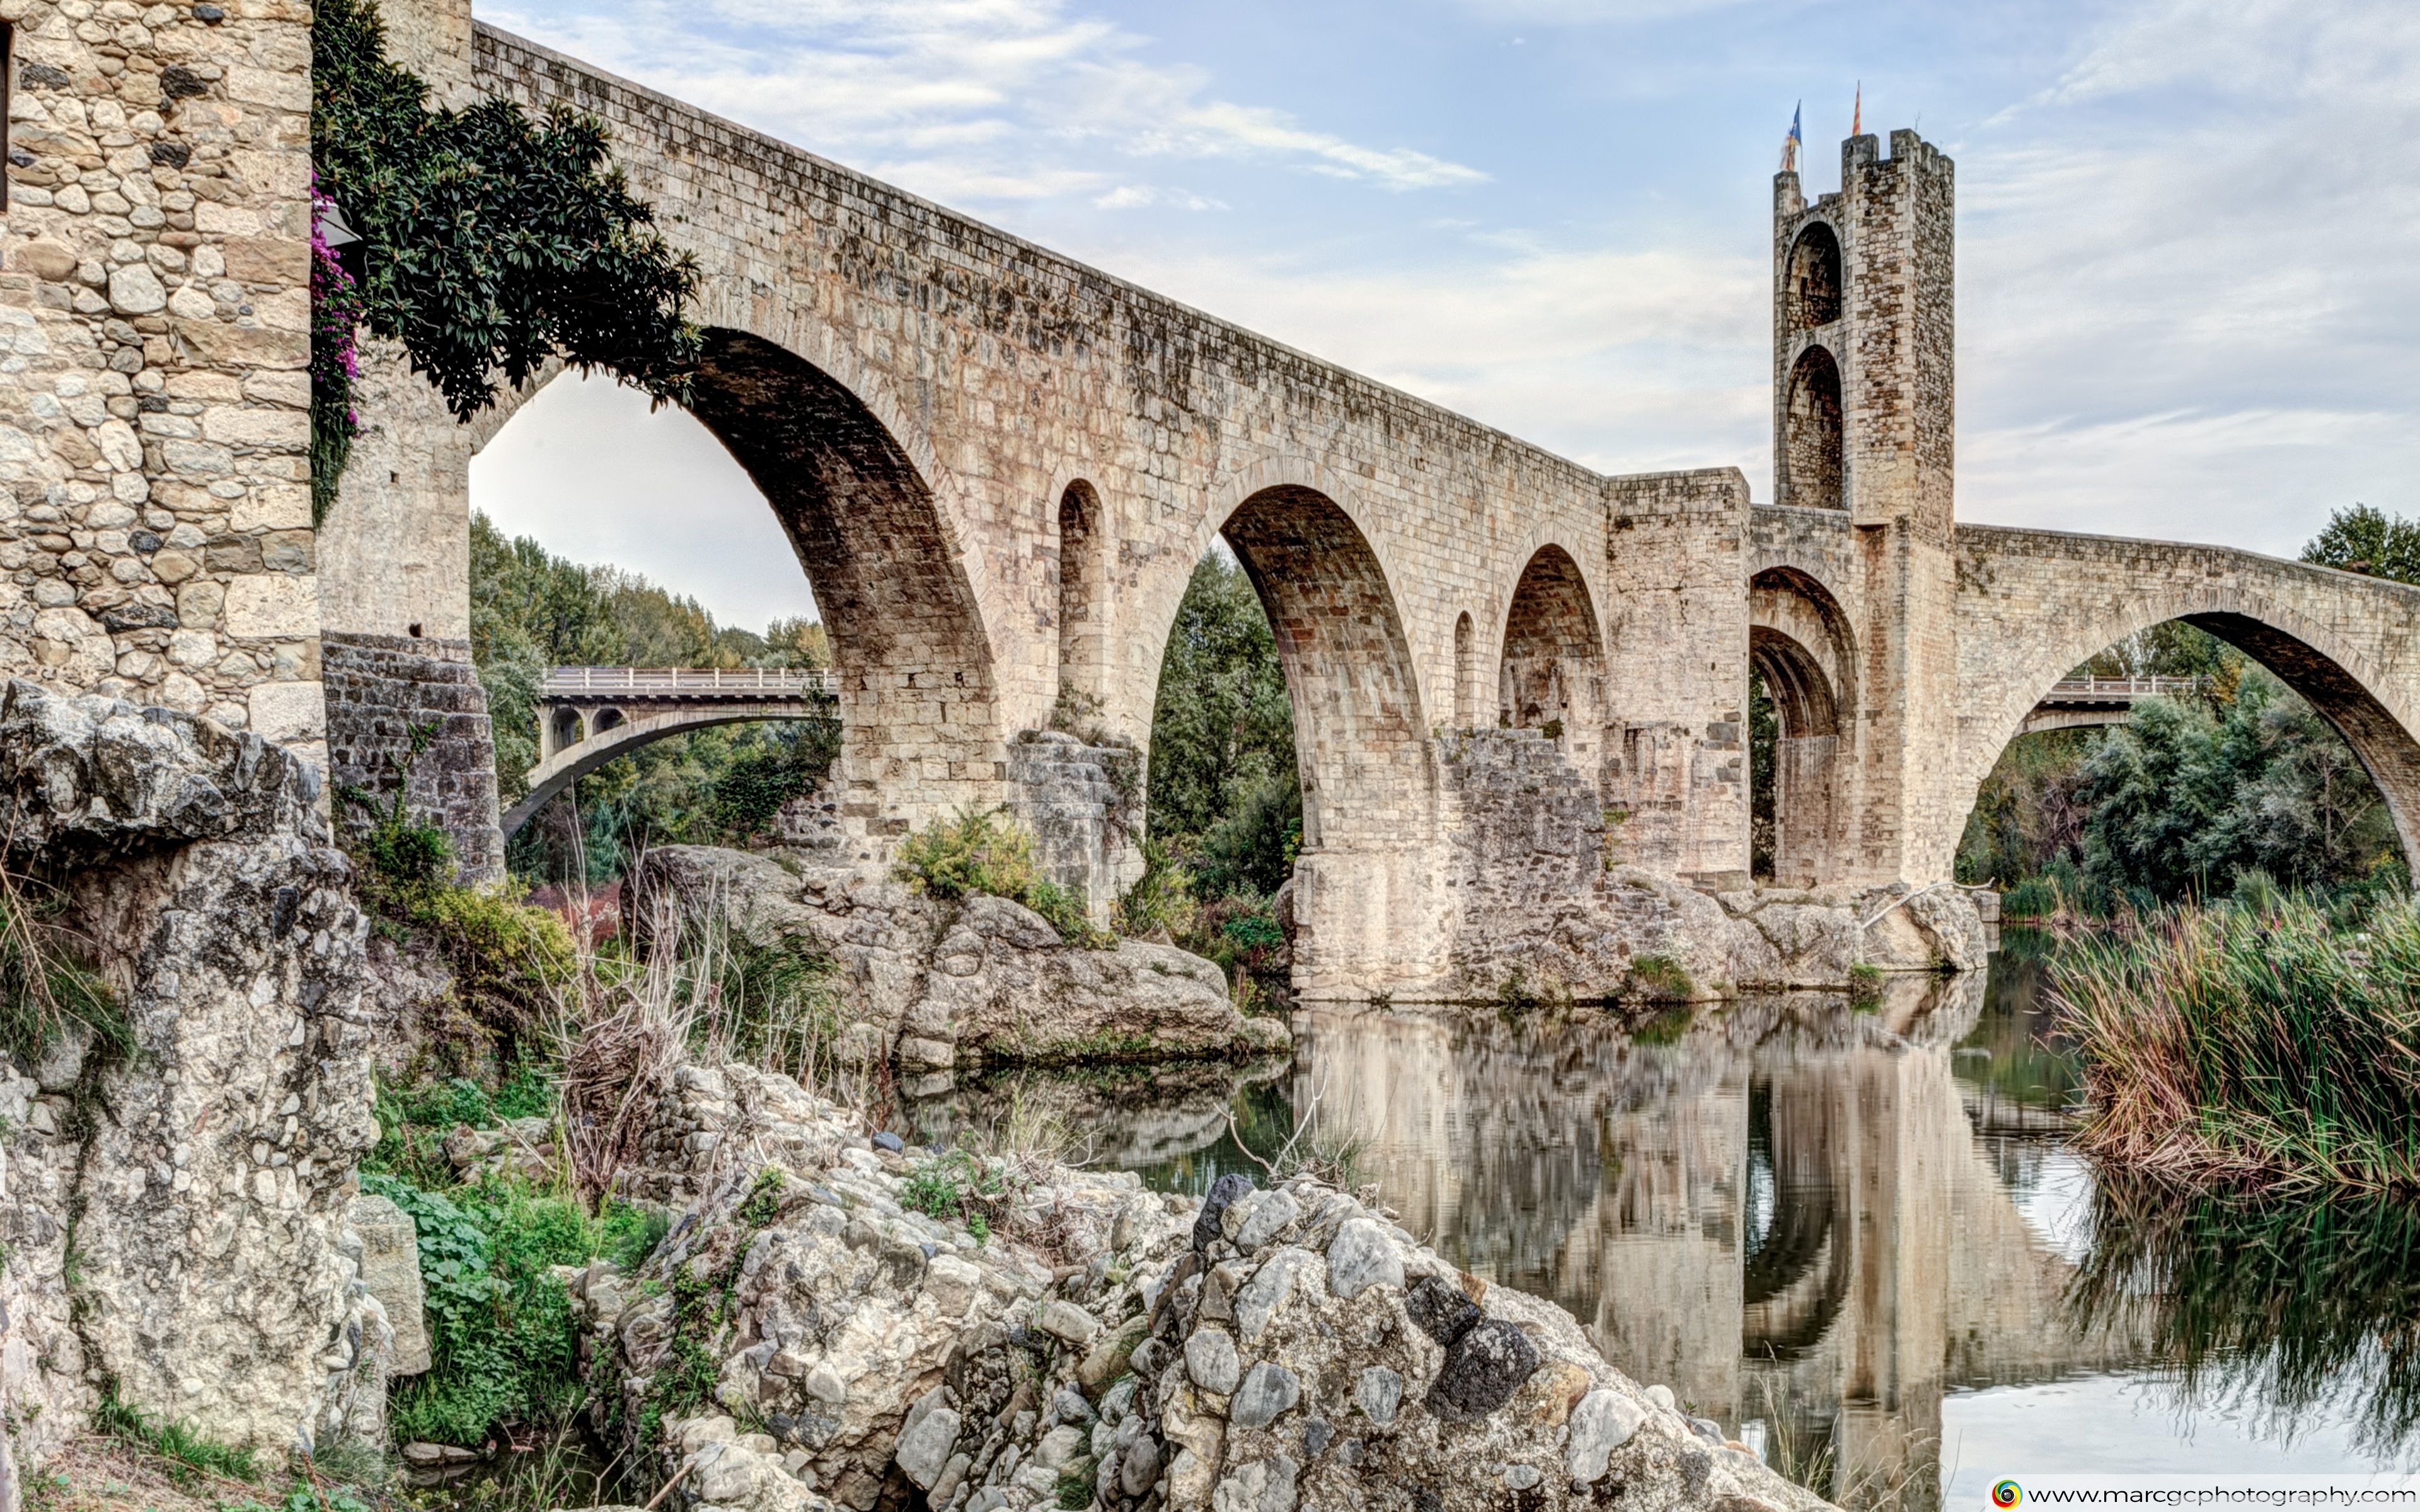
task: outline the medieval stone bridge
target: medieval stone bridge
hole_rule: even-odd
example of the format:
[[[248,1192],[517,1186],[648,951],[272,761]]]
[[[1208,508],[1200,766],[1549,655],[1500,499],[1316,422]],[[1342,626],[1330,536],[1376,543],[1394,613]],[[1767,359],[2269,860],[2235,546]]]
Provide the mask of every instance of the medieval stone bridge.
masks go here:
[[[695,412],[757,482],[790,537],[827,622],[839,671],[844,814],[874,860],[909,828],[961,805],[1049,805],[1017,775],[1019,737],[1050,727],[1129,748],[1147,744],[1163,645],[1196,562],[1223,536],[1267,607],[1294,699],[1306,818],[1297,882],[1297,981],[1315,992],[1396,991],[1438,980],[1471,913],[1454,879],[1472,841],[1440,734],[1504,726],[1546,733],[1612,816],[1606,857],[1718,889],[1747,882],[1746,685],[1757,665],[1781,703],[1780,882],[1869,884],[1946,878],[1978,785],[2048,688],[2114,640],[2171,617],[2199,624],[2267,662],[2345,732],[2387,795],[2408,848],[2420,829],[2420,592],[2238,551],[1958,525],[1953,509],[1952,163],[1911,131],[1843,144],[1841,191],[1807,203],[1793,174],[1775,182],[1776,503],[1753,504],[1736,469],[1609,477],[507,34],[473,24],[458,0],[390,6],[398,50],[455,101],[488,95],[602,117],[631,183],[706,274],[694,313],[709,335]],[[332,690],[353,666],[348,647],[410,638],[442,659],[468,630],[457,569],[468,455],[511,413],[464,430],[396,385],[323,537],[321,571]],[[1102,904],[1138,863],[1117,824],[1080,886]]]

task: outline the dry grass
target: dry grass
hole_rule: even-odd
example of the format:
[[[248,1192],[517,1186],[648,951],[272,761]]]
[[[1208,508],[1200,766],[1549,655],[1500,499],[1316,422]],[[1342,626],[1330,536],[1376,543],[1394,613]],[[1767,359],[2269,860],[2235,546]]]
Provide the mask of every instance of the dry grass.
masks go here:
[[[227,1504],[260,1500],[264,1494],[260,1486],[245,1481],[198,1477],[123,1441],[94,1433],[73,1441],[39,1471],[24,1476],[24,1504],[29,1512],[217,1512]]]

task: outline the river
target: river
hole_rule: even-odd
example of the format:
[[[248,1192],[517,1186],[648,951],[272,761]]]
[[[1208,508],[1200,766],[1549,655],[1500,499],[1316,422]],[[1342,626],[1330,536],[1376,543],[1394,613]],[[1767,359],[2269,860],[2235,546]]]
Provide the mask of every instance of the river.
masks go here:
[[[1228,1169],[1263,1174],[1237,1142],[1268,1155],[1295,1136],[1372,1185],[1408,1228],[1476,1275],[1552,1298],[1586,1324],[1611,1360],[1642,1382],[1662,1382],[1786,1473],[1852,1507],[1979,1506],[1996,1478],[2093,1470],[2339,1472],[2412,1463],[2420,1412],[2420,1214],[2381,1204],[2294,1204],[2196,1196],[2101,1179],[2064,1138],[2082,1078],[2051,1030],[2041,990],[2046,943],[2014,933],[1987,978],[1900,980],[1864,1011],[1820,994],[1759,999],[1623,1030],[1589,1013],[1577,1023],[1387,1011],[1299,1011],[1294,1062],[1245,1070],[1197,1066],[991,1080],[914,1111],[922,1137],[944,1140],[970,1124],[1054,1116],[1078,1135],[1078,1157],[1138,1170],[1156,1188],[1197,1192]]]

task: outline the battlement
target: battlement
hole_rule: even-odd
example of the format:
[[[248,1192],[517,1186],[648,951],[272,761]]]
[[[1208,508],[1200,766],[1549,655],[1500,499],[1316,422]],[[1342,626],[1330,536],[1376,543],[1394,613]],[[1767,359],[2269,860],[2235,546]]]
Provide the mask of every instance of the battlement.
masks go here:
[[[1774,232],[1776,502],[1848,511],[1861,525],[1908,518],[1945,541],[1951,518],[1954,163],[1912,130],[1891,131],[1887,158],[1880,136],[1867,132],[1842,141],[1840,188],[1807,202],[1796,172],[1776,174]]]

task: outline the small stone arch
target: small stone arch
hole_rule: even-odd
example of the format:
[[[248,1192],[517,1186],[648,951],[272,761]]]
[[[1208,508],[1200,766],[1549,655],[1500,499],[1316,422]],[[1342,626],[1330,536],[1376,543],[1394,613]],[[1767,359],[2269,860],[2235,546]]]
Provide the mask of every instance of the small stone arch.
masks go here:
[[[1787,393],[1783,455],[1779,458],[1784,485],[1777,491],[1783,503],[1803,507],[1839,509],[1844,507],[1844,439],[1841,375],[1833,353],[1822,344],[1808,345],[1793,365]]]
[[[2235,647],[2273,673],[2341,733],[2381,792],[2388,807],[2407,862],[2420,872],[2420,743],[2412,723],[2387,702],[2398,695],[2366,656],[2328,627],[2258,593],[2215,585],[2206,592],[2147,596],[2119,615],[2062,629],[2027,656],[2023,672],[1998,680],[1968,719],[1941,831],[1927,834],[1909,874],[1947,876],[1982,782],[2006,747],[2022,733],[2029,714],[2057,680],[2104,648],[2157,625],[2180,619]]]
[[[1477,724],[1477,656],[1474,620],[1467,610],[1459,613],[1454,629],[1454,720],[1457,728],[1469,730]]]
[[[1844,306],[1843,261],[1838,238],[1830,224],[1819,220],[1807,224],[1793,242],[1786,267],[1784,296],[1786,328],[1796,332],[1830,324],[1840,318]]]
[[[1435,776],[1412,656],[1393,590],[1363,532],[1330,496],[1311,488],[1280,485],[1251,494],[1226,518],[1221,531],[1253,583],[1269,619],[1294,704],[1297,758],[1303,791],[1305,850],[1366,845],[1391,847],[1434,829]]]
[[[1606,704],[1604,643],[1587,585],[1576,562],[1563,548],[1551,545],[1540,548],[1526,563],[1509,604],[1499,662],[1497,723],[1514,728],[1550,729],[1574,741],[1574,761],[1583,766],[1602,730]]]
[[[1097,718],[1102,707],[1107,671],[1109,610],[1108,526],[1099,494],[1090,482],[1079,478],[1069,482],[1060,494],[1057,512],[1058,554],[1056,567],[1059,645],[1059,712],[1071,718]]]
[[[1855,768],[1856,642],[1851,624],[1834,595],[1817,579],[1794,568],[1776,567],[1758,572],[1749,584],[1750,664],[1764,681],[1777,720],[1770,794],[1751,792],[1752,812],[1769,804],[1774,824],[1771,877],[1781,886],[1810,887],[1839,880],[1854,868],[1852,779]]]

